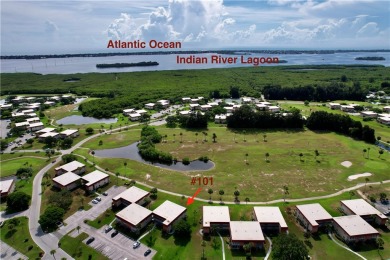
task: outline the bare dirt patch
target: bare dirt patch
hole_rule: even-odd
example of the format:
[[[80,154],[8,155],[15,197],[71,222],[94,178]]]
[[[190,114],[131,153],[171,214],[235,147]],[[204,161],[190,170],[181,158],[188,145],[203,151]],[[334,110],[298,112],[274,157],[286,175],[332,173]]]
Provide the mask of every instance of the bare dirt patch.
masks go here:
[[[344,161],[340,164],[343,166],[347,168],[350,168],[348,167],[352,166],[352,162],[348,161]]]

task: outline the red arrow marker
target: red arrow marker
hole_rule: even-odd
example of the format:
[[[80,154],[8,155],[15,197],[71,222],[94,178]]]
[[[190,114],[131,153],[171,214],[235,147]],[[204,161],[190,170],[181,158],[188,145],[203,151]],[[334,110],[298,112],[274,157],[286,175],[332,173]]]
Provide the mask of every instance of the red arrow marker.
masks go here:
[[[194,195],[190,198],[187,199],[187,206],[193,203],[194,202],[194,198],[201,192],[202,188],[198,188]]]

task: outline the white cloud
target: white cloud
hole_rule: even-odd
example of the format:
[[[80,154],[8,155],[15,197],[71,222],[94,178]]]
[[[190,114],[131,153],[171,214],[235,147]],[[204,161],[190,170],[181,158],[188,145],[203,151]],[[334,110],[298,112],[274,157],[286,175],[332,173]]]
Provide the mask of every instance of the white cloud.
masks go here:
[[[167,8],[159,7],[150,13],[148,20],[141,25],[137,26],[131,21],[135,20],[127,14],[121,14],[121,18],[114,20],[110,25],[107,31],[108,37],[112,39],[129,40],[141,40],[148,41],[153,39],[160,41],[172,41],[195,42],[205,44],[214,43],[212,44],[231,42],[250,37],[256,29],[256,25],[252,25],[247,29],[232,29],[236,22],[226,11],[223,0],[210,1],[206,0],[193,1],[189,0],[169,0]]]

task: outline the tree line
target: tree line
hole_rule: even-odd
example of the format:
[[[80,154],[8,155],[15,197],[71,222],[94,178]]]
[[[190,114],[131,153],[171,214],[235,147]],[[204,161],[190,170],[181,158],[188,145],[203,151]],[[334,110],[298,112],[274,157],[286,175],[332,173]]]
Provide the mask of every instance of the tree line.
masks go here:
[[[173,160],[172,155],[168,153],[161,151],[157,150],[155,146],[156,143],[160,143],[162,139],[162,135],[158,133],[158,131],[154,128],[150,126],[146,126],[142,128],[141,133],[141,141],[138,145],[139,153],[143,159],[148,161],[157,162],[168,164],[172,164]]]
[[[227,117],[227,126],[230,128],[262,128],[260,129],[269,128],[303,128],[304,122],[300,113],[299,109],[293,109],[288,113],[284,115],[277,113],[264,112],[254,111],[250,106],[246,105],[242,105],[240,108],[233,112],[231,116]]]
[[[277,100],[281,100],[285,99],[292,100],[304,100],[317,101],[340,100],[364,100],[369,90],[361,88],[359,81],[355,81],[351,87],[343,83],[333,82],[327,85],[311,85],[301,86],[287,87],[283,87],[279,85],[268,85],[264,87],[263,92],[264,96],[268,99]]]
[[[353,138],[374,144],[376,141],[375,134],[375,130],[371,128],[367,125],[362,126],[362,122],[351,119],[348,115],[342,115],[330,113],[323,111],[314,111],[308,118],[306,124],[307,128],[311,130],[324,130],[331,131],[349,136]]]

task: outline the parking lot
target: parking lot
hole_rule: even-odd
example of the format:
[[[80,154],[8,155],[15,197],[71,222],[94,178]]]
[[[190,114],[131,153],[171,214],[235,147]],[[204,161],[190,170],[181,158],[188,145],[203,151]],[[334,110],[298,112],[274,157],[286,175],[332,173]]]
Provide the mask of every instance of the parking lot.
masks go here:
[[[144,255],[145,251],[149,249],[148,247],[142,244],[137,248],[133,250],[133,244],[136,242],[120,233],[113,237],[110,236],[114,231],[114,229],[107,233],[105,233],[104,229],[105,227],[100,228],[102,229],[97,230],[92,227],[84,231],[96,239],[88,245],[101,252],[109,258],[116,260],[122,260],[126,258],[130,260],[131,259],[151,259],[156,254],[155,250],[151,249],[151,253],[145,257]],[[84,243],[89,239],[87,238]]]

